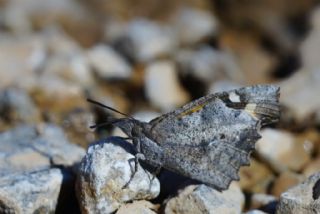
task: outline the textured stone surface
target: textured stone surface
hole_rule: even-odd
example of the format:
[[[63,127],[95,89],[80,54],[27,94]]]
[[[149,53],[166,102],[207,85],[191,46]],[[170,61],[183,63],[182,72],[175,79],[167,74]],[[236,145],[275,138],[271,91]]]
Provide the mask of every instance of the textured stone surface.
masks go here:
[[[134,156],[127,152],[125,149],[130,149],[129,143],[116,138],[108,138],[108,139],[97,144],[90,146],[86,155],[82,161],[80,166],[77,184],[78,196],[79,201],[82,212],[87,213],[110,213],[115,211],[123,204],[129,201],[136,200],[150,199],[154,198],[159,194],[160,188],[159,181],[155,177],[151,182],[152,175],[143,169],[139,164],[138,170],[127,188],[123,188],[128,181],[134,168],[134,161],[130,161]]]
[[[170,214],[179,213],[188,214],[217,213],[241,213],[242,208],[244,204],[244,196],[239,187],[237,183],[232,183],[229,189],[223,192],[219,192],[209,187],[204,185],[194,186],[188,186],[183,190],[175,197],[170,199],[167,203],[164,212]]]
[[[56,208],[59,194],[62,182],[62,172],[58,169],[48,169],[27,173],[18,174],[20,173],[13,174],[6,176],[0,177],[0,213],[54,213]]]
[[[319,195],[320,191],[320,173],[316,173],[308,178],[303,182],[291,188],[287,191],[281,194],[280,200],[279,204],[277,208],[277,214],[286,213],[309,214],[319,213],[320,208],[320,199]]]

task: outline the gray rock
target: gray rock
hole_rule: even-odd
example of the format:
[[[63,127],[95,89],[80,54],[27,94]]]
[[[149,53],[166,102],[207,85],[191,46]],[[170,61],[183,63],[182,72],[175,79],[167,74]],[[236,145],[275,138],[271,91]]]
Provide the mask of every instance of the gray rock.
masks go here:
[[[267,205],[276,201],[278,199],[275,196],[271,195],[264,194],[258,193],[252,195],[251,200],[250,208],[253,209],[257,209]]]
[[[233,90],[241,87],[241,85],[231,81],[225,80],[221,80],[223,81],[219,81],[212,83],[209,87],[208,94],[211,93],[215,93],[225,91]]]
[[[169,200],[166,205],[164,213],[168,214],[172,214],[176,213],[187,214],[218,213],[241,213],[245,198],[239,187],[236,183],[232,183],[229,189],[223,192],[219,192],[207,186],[203,185],[196,186],[192,185],[187,187],[175,197]]]
[[[131,72],[132,70],[130,66],[121,55],[120,55],[114,50],[110,47],[105,45],[99,44],[101,45],[97,45],[88,51],[88,58],[89,62],[96,72],[99,77],[106,79],[114,78],[121,79],[125,79],[130,77],[131,76]]]
[[[125,150],[129,148],[130,144],[117,138],[113,137],[94,145],[90,146],[85,157],[81,162],[79,172],[77,184],[77,193],[82,212],[87,213],[111,213],[118,209],[122,205],[129,201],[136,200],[146,200],[155,198],[159,194],[160,188],[159,182],[156,178],[152,180],[152,175],[144,170],[143,170],[139,164],[138,170],[129,185],[125,188],[122,187],[129,181],[131,175],[134,168],[134,161],[128,161],[135,157]]]
[[[283,213],[287,213],[308,214],[312,214],[319,213],[320,207],[320,200],[319,196],[320,190],[320,173],[316,173],[300,184],[296,186],[291,188],[287,191],[282,194],[281,195],[279,204],[277,208],[277,214]]]
[[[179,39],[182,44],[192,44],[196,43],[200,41],[206,37],[213,36],[217,33],[217,26],[218,24],[216,18],[208,11],[191,8],[181,8],[178,12],[174,18],[173,17],[173,22],[176,30],[178,31]]]
[[[120,207],[120,209],[115,213],[118,214],[128,214],[126,213],[135,214],[156,214],[156,211],[158,207],[147,201],[134,201],[134,202],[130,204],[126,204]]]
[[[162,25],[158,23],[144,19],[136,19],[128,24],[127,35],[128,40],[132,43],[133,50],[129,52],[132,54],[132,58],[142,62],[146,62],[156,58],[163,55],[168,55],[172,53],[176,48],[178,44],[175,34],[172,28],[168,26]]]
[[[47,124],[42,124],[37,127],[29,125],[21,125],[16,128],[0,134],[0,141],[1,145],[0,154],[0,177],[11,173],[32,171],[41,169],[48,168],[52,165],[62,165],[68,167],[73,165],[81,160],[85,153],[85,150],[76,145],[72,144],[66,139],[62,130],[58,126]]]
[[[0,213],[54,213],[56,208],[61,185],[63,178],[61,171],[58,169],[44,169],[46,170],[37,171],[26,174],[13,174],[6,176],[0,178]]]
[[[0,92],[0,118],[10,123],[10,122],[15,123],[13,122],[35,123],[39,121],[40,121],[40,113],[28,94],[23,90],[16,88],[8,88]]]
[[[196,50],[189,50],[187,49],[179,51],[176,55],[176,58],[179,64],[182,69],[183,75],[188,73],[196,77],[200,80],[207,84],[213,83],[215,81],[223,79],[228,79],[236,81],[241,81],[245,79],[242,73],[233,56],[225,51],[217,50],[209,46],[202,46]]]
[[[159,108],[164,111],[172,110],[173,109],[184,104],[188,101],[189,97],[186,91],[182,87],[179,83],[176,71],[176,67],[172,61],[164,60],[160,61],[152,63],[146,67],[145,82],[145,88],[147,97],[151,101],[153,105]]]
[[[303,70],[296,72],[293,76],[288,79],[283,81],[280,85],[281,89],[281,98],[282,102],[292,113],[295,120],[303,124],[308,122],[311,120],[306,120],[306,118],[313,118],[313,114],[320,114],[320,101],[318,91],[320,91],[320,71],[319,73],[320,64],[319,67],[313,71],[309,70]],[[320,125],[320,120],[316,122]],[[299,100],[299,102],[296,101]]]
[[[290,169],[296,171],[303,169],[301,168],[310,161],[310,154],[305,149],[302,143],[296,140],[296,139],[291,133],[272,129],[265,129],[261,131],[262,138],[258,141],[256,145],[256,149],[258,153],[263,159],[269,163],[272,168],[278,172],[282,172]]]
[[[260,210],[251,210],[245,213],[246,214],[267,214],[267,213]]]

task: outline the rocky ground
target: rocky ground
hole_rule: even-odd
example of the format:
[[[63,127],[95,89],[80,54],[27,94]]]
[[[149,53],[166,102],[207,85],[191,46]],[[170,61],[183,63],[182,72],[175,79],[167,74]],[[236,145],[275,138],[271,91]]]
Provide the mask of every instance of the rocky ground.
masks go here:
[[[218,1],[192,0],[136,1],[120,0],[116,1],[56,0],[0,0],[0,213],[186,213],[320,213],[320,9],[315,0],[299,1]],[[240,168],[240,182],[233,182],[228,190],[220,192],[165,170],[153,179],[148,166],[139,165],[137,173],[127,188],[122,188],[129,180],[132,170],[128,160],[132,159],[132,145],[122,139],[109,136],[125,136],[120,130],[110,126],[90,130],[89,125],[106,121],[107,117],[120,115],[87,103],[86,98],[97,100],[143,121],[147,121],[206,94],[260,83],[274,84],[281,87],[281,117],[278,123],[261,130],[262,139],[256,143],[256,152],[251,156],[251,166]]]

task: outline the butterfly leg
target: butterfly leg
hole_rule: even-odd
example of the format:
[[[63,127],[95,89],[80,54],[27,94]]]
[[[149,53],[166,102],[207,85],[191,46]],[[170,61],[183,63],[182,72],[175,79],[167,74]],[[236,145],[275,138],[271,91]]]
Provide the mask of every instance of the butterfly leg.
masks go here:
[[[131,168],[131,172],[132,172],[129,180],[122,188],[123,189],[128,187],[128,186],[131,182],[133,178],[138,170],[139,160],[145,160],[145,156],[139,151],[141,151],[140,148],[140,143],[138,140],[136,143],[136,148],[137,152],[134,158],[128,160],[129,162],[129,164]],[[132,170],[132,165],[130,164],[133,159],[135,162],[134,169]]]

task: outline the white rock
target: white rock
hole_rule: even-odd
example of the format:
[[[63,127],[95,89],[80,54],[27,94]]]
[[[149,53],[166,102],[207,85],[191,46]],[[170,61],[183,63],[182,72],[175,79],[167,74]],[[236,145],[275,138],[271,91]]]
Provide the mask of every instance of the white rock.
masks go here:
[[[220,79],[228,79],[236,81],[242,81],[244,78],[242,73],[233,56],[225,51],[217,50],[209,46],[203,46],[196,50],[191,50],[185,49],[180,51],[176,54],[176,58],[182,69],[182,73],[188,73],[196,77],[200,80],[207,84],[211,83]]]
[[[260,210],[251,210],[245,213],[246,214],[267,214],[267,213]]]
[[[58,169],[47,169],[45,170],[37,171],[29,173],[23,174],[11,174],[7,176],[0,177],[0,213],[54,213],[57,205],[58,199],[63,178],[62,172]]]
[[[300,142],[296,141],[294,136],[288,132],[271,129],[265,129],[261,131],[262,138],[256,143],[256,149],[259,155],[272,166],[272,168],[278,172],[282,172],[288,169],[297,171],[301,169],[305,164],[309,162],[310,158],[308,153]]]
[[[320,91],[320,63],[317,69],[313,71],[307,70],[303,70],[299,71],[292,76],[288,79],[283,81],[280,85],[281,89],[281,102],[292,111],[296,120],[301,123],[306,122],[305,119],[308,118],[317,113],[320,114],[320,101],[318,91]]]
[[[21,88],[29,88],[35,85],[35,72],[39,67],[45,60],[45,51],[46,51],[44,42],[38,36],[34,36],[14,37],[8,34],[0,33],[0,77],[0,90],[9,86],[18,86]]]
[[[134,201],[133,203],[124,205],[120,207],[120,209],[115,213],[118,214],[128,214],[126,213],[135,214],[155,214],[157,213],[153,210],[157,210],[157,207],[151,203],[147,201]]]
[[[152,103],[154,105],[165,111],[173,109],[184,104],[188,101],[189,97],[187,93],[178,82],[178,78],[176,72],[176,68],[173,62],[169,61],[158,61],[153,63],[152,63],[146,67],[145,82],[145,86],[146,94],[148,98]]]
[[[125,79],[130,77],[132,69],[131,69],[130,65],[126,62],[124,58],[109,46],[100,44],[94,47],[88,51],[88,59],[90,64],[95,70],[96,71],[98,76],[102,78],[108,79],[113,78]]]
[[[128,160],[135,158],[123,148],[130,149],[130,144],[117,138],[108,138],[107,140],[90,146],[86,155],[82,161],[80,167],[77,185],[78,195],[82,212],[89,213],[111,213],[118,209],[121,205],[133,200],[154,199],[159,193],[161,187],[157,178],[151,181],[152,175],[143,170],[139,164],[138,170],[128,187],[123,189],[123,186],[128,182],[132,173],[130,165],[134,170],[134,161],[130,161]]]
[[[189,8],[181,8],[177,13],[173,20],[175,28],[178,32],[179,38],[181,43],[186,44],[192,44],[196,43],[200,41],[206,37],[215,35],[217,31],[217,26],[218,24],[216,18],[208,11]]]
[[[213,83],[213,84],[210,85],[208,92],[208,94],[210,93],[214,93],[226,91],[233,90],[241,87],[241,85],[231,81],[223,80],[222,81],[218,81]]]
[[[231,183],[230,187],[227,191],[219,192],[209,187],[204,185],[194,186],[189,186],[187,187],[175,197],[169,200],[166,205],[164,213],[169,214],[180,213],[187,214],[218,213],[241,213],[245,198],[239,186],[235,183]]]
[[[302,183],[296,186],[291,188],[287,191],[281,194],[280,201],[277,208],[277,212],[275,212],[279,214],[284,213],[299,213],[308,214],[319,213],[320,207],[320,200],[319,196],[320,190],[320,173],[316,173],[310,177]]]
[[[133,56],[132,57],[137,60],[144,62],[149,61],[163,55],[168,55],[174,51],[178,44],[176,38],[174,31],[168,26],[162,25],[158,23],[144,19],[136,19],[130,23],[129,23],[127,31],[127,35],[128,39],[132,42],[133,48],[132,52]]]

